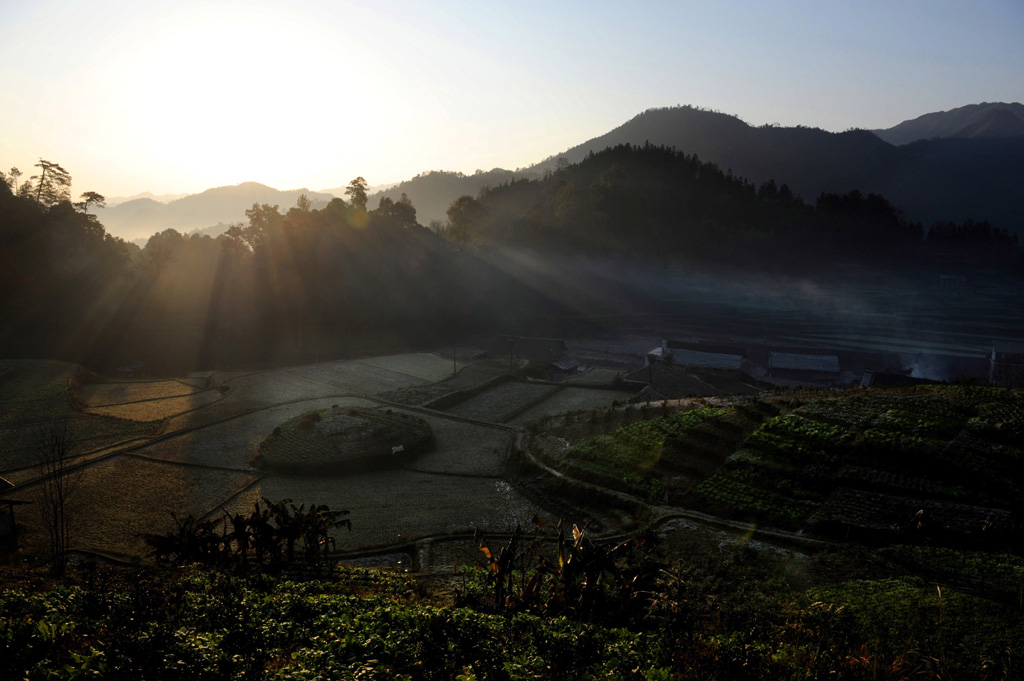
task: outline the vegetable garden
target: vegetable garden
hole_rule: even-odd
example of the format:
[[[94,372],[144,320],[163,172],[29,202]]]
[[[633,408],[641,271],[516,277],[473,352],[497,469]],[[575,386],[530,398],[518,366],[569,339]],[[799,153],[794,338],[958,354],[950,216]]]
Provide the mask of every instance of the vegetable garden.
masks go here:
[[[879,541],[884,535],[910,532],[913,526],[927,524],[927,533],[914,535],[916,539],[943,542],[973,541],[1003,546],[1022,525],[1018,512],[1024,481],[1024,451],[1016,433],[1024,424],[1024,403],[1020,394],[997,389],[950,386],[931,386],[897,391],[852,390],[837,396],[824,395],[762,424],[718,472],[699,487],[702,500],[721,513],[751,517],[793,529],[809,526],[828,533],[862,530]]]

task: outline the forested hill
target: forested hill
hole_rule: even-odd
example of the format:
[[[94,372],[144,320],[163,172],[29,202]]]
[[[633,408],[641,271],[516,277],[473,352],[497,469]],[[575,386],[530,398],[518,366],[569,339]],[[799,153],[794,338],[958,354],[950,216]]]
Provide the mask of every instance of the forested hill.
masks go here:
[[[895,147],[865,129],[834,133],[808,127],[751,126],[733,116],[686,106],[648,110],[604,135],[587,141],[530,169],[543,172],[556,169],[560,158],[573,163],[611,146],[623,144],[668,146],[714,163],[733,174],[758,184],[771,179],[788,185],[794,194],[812,202],[821,193],[843,193],[853,190],[880,194],[905,209],[907,216],[927,224],[937,220],[987,220],[1014,233],[1024,234],[1024,209],[1019,200],[1020,187],[1024,185],[1024,136],[936,139]]]
[[[852,191],[841,194],[823,193],[810,205],[794,195],[788,186],[769,181],[754,185],[694,156],[661,147],[621,145],[589,156],[539,180],[514,181],[482,192],[478,200],[464,195],[450,208],[451,237],[457,241],[523,247],[542,252],[589,253],[711,265],[724,265],[759,271],[827,266],[839,261],[860,261],[876,266],[901,263],[951,249],[959,256],[1006,265],[1019,256],[1016,237],[985,222],[936,222],[927,229],[881,195]]]

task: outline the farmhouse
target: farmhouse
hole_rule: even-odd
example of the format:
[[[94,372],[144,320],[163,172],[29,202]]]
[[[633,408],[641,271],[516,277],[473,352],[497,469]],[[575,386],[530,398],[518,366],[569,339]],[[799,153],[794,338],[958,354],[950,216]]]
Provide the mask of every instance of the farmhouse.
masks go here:
[[[1024,342],[994,341],[990,356],[989,380],[993,385],[1010,388],[1024,386]]]
[[[663,340],[661,347],[652,350],[647,353],[647,363],[666,362],[678,365],[691,365],[705,368],[731,370],[739,371],[746,356],[746,350],[738,346],[724,346],[696,343],[687,343],[669,340]]]
[[[769,356],[768,377],[775,378],[802,381],[836,383],[840,377],[840,366],[838,357],[834,354],[811,354],[778,352],[772,351]]]

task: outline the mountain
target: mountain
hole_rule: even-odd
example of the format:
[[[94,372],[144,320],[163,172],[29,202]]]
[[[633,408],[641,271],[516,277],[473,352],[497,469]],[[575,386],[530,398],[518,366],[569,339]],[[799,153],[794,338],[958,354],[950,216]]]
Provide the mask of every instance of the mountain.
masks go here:
[[[914,120],[946,121],[950,139],[921,140],[898,147],[866,129],[834,133],[810,127],[751,126],[733,115],[686,106],[648,110],[611,131],[562,152],[522,171],[495,170],[470,176],[459,173],[437,172],[425,173],[382,193],[396,200],[404,191],[417,208],[422,225],[433,219],[444,220],[447,207],[462,194],[476,196],[480,189],[516,179],[541,177],[565,162],[578,163],[590,155],[621,144],[667,146],[717,164],[723,169],[757,184],[772,179],[788,186],[797,195],[812,203],[822,193],[845,193],[851,190],[881,194],[906,210],[908,216],[929,225],[936,220],[988,219],[998,226],[1024,235],[1024,212],[1017,198],[1024,181],[1024,137],[1010,135],[1023,108],[1020,104],[995,105],[981,104]]]
[[[318,190],[320,193],[332,195],[339,198],[345,199],[346,195],[347,185]],[[374,185],[368,185],[366,188],[368,195],[373,195],[379,192],[385,191],[395,186],[398,183],[384,183],[386,184]],[[375,207],[373,203],[370,207]]]
[[[229,224],[245,221],[245,212],[254,203],[278,205],[283,212],[294,205],[301,194],[306,194],[316,208],[321,207],[335,197],[329,194],[318,193],[303,189],[283,191],[254,182],[248,182],[237,185],[215,188],[164,203],[148,198],[139,198],[97,210],[96,214],[109,233],[128,240],[147,238],[153,234],[168,229],[174,229],[184,234],[197,229],[202,230],[220,223]]]
[[[421,224],[426,225],[435,220],[446,221],[446,212],[455,199],[463,195],[476,196],[482,188],[495,186],[516,179],[539,177],[540,173],[528,171],[512,171],[496,168],[489,171],[479,171],[469,176],[460,172],[432,171],[424,173],[370,196],[369,207],[375,207],[379,198],[386,197],[398,201],[403,193],[407,195],[417,210],[417,221]]]
[[[969,105],[946,111],[926,114],[911,120],[905,121],[889,129],[871,131],[884,140],[895,145],[904,145],[915,141],[939,138],[1004,138],[1024,135],[1024,103],[981,103]]]
[[[167,203],[174,200],[188,196],[188,194],[170,194],[156,195],[151,192],[144,192],[128,197],[120,197],[106,198],[105,202],[107,207],[113,207],[131,201],[139,199],[150,199],[162,203]]]
[[[572,148],[531,168],[541,172],[553,170],[561,159],[576,163],[590,154],[620,144],[667,146],[717,164],[724,170],[757,184],[773,179],[780,185],[784,183],[797,195],[812,203],[821,193],[845,193],[853,189],[882,195],[927,226],[939,219],[961,222],[969,218],[991,221],[998,227],[1024,235],[1024,210],[1018,198],[1024,182],[1024,136],[1001,137],[981,136],[923,140],[896,147],[864,129],[835,133],[808,127],[751,126],[734,116],[687,106],[648,110],[606,134]],[[983,123],[968,116],[958,130]],[[1021,105],[1007,105],[1006,110],[1013,112]]]
[[[882,195],[927,226],[939,219],[961,222],[967,219],[989,220],[997,226],[1024,235],[1024,208],[1018,198],[1024,179],[1024,105],[1016,104],[977,104],[923,116],[885,131],[850,130],[838,134],[810,127],[751,126],[734,116],[687,106],[647,110],[606,134],[587,141],[528,168],[514,171],[499,169],[467,175],[458,172],[430,171],[370,195],[369,206],[373,208],[383,196],[397,201],[404,192],[416,207],[419,224],[446,219],[447,208],[461,195],[476,196],[483,187],[492,187],[518,179],[533,179],[553,171],[563,162],[576,163],[592,154],[621,144],[667,146],[710,162],[757,185],[772,179],[811,203],[822,193],[845,193],[854,189]],[[171,227],[183,232],[244,220],[244,212],[253,202],[277,204],[285,211],[304,191],[315,203],[344,195],[344,186],[323,194],[300,190],[282,192],[254,182],[232,187],[223,187],[162,204],[150,199],[137,199],[97,212],[110,233],[132,239]],[[907,140],[896,144],[881,138],[892,132],[894,141]]]

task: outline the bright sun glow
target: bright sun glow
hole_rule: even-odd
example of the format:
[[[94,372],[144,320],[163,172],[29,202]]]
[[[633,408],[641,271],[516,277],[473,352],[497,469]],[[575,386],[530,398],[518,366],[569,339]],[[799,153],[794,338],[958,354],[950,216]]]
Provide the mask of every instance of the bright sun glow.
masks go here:
[[[201,173],[213,167],[224,183],[260,178],[267,183],[295,174],[295,167],[315,168],[339,160],[321,158],[318,140],[333,132],[345,136],[353,155],[362,155],[369,142],[364,136],[347,134],[362,123],[362,101],[384,102],[383,111],[392,107],[386,91],[375,86],[379,81],[362,76],[355,67],[366,52],[357,40],[332,42],[319,28],[275,11],[247,12],[243,17],[220,9],[193,8],[173,16],[159,35],[133,41],[133,59],[108,63],[103,78],[128,84],[111,103],[128,114],[133,126],[122,133],[152,147],[163,163],[173,166],[194,165]]]

